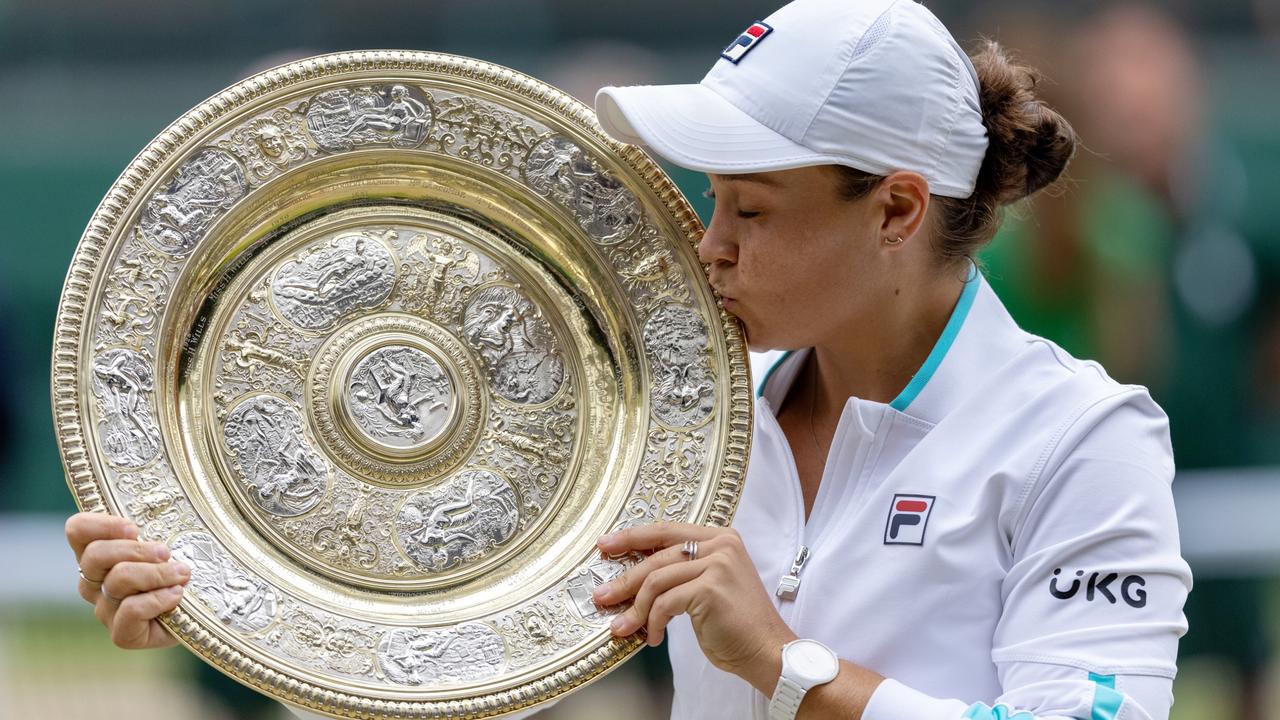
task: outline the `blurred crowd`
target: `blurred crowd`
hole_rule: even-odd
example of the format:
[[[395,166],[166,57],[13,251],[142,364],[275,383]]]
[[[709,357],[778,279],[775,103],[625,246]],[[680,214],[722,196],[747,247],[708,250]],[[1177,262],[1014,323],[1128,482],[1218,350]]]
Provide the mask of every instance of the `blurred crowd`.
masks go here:
[[[1042,95],[1072,121],[1084,143],[1060,187],[1010,211],[1001,232],[980,257],[991,283],[1024,329],[1053,339],[1076,356],[1096,359],[1119,381],[1146,385],[1170,417],[1178,469],[1275,466],[1270,482],[1280,482],[1280,81],[1280,5],[1271,0],[1240,0],[1210,9],[1172,1],[1160,3],[1088,2],[1074,4],[929,2],[960,39],[990,36],[1045,73]],[[707,2],[687,28],[679,16],[685,5],[662,1],[644,15],[632,24],[625,8],[567,2],[513,3],[513,24],[537,39],[520,48],[521,33],[506,27],[499,44],[486,44],[483,29],[467,22],[463,3],[440,3],[462,36],[434,33],[444,47],[400,34],[387,43],[317,31],[282,46],[264,34],[255,59],[223,57],[189,69],[195,76],[182,90],[177,71],[137,72],[135,82],[167,82],[166,102],[147,106],[131,124],[121,104],[66,103],[71,120],[40,106],[40,99],[81,89],[73,70],[93,64],[53,27],[45,28],[51,48],[27,38],[17,50],[0,41],[0,92],[50,120],[44,126],[13,106],[0,112],[0,306],[0,523],[7,513],[74,511],[53,443],[48,398],[48,363],[53,317],[64,271],[85,222],[113,179],[148,138],[192,104],[253,71],[326,50],[381,46],[444,49],[511,64],[590,102],[599,85],[696,81],[741,25],[769,14],[775,2]],[[1276,578],[1218,572],[1197,577],[1187,609],[1191,630],[1181,643],[1180,658],[1211,657],[1231,669],[1232,718],[1280,717],[1267,678],[1275,675],[1271,638],[1278,632]],[[269,706],[201,664],[196,675],[213,696],[230,698],[238,707]],[[667,693],[665,648],[645,651],[627,672]],[[710,218],[701,175],[673,168],[669,171],[704,218]],[[431,24],[440,18],[403,4],[372,3],[387,19],[402,14]],[[81,156],[50,157],[71,133],[71,146],[94,144],[95,127],[109,132]],[[612,30],[595,35],[590,17],[599,11]],[[0,668],[11,665],[0,637]]]

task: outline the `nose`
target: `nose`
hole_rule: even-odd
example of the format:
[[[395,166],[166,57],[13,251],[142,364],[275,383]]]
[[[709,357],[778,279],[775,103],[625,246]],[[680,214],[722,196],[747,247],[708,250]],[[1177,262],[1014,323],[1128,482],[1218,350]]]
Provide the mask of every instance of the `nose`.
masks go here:
[[[736,264],[738,247],[730,225],[717,205],[713,213],[711,222],[707,227],[698,245],[697,252],[701,263],[710,265],[720,261]]]

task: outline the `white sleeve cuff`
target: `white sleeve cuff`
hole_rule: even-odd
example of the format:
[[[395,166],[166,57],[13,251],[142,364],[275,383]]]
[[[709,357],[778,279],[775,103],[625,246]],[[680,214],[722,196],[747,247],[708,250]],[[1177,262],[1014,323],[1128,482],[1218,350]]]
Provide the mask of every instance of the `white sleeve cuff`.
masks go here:
[[[962,717],[970,705],[958,699],[939,699],[921,692],[891,678],[886,678],[877,687],[870,698],[862,716],[862,720],[902,720],[906,718],[913,720],[956,720]]]

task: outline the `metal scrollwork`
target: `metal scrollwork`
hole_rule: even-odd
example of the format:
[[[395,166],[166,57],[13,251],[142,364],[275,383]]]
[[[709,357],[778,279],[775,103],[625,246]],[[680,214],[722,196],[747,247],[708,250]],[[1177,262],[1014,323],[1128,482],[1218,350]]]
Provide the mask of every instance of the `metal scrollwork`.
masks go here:
[[[284,171],[289,167],[315,154],[315,147],[309,142],[301,120],[286,108],[278,108],[268,116],[255,119],[236,129],[219,146],[241,158],[247,167],[250,184],[256,185]]]
[[[315,612],[291,600],[286,600],[281,611],[281,622],[273,626],[263,638],[266,642],[279,648],[292,657],[353,676],[367,676],[372,674],[375,664],[375,656],[378,640],[375,629],[369,625],[349,622],[326,613]]]

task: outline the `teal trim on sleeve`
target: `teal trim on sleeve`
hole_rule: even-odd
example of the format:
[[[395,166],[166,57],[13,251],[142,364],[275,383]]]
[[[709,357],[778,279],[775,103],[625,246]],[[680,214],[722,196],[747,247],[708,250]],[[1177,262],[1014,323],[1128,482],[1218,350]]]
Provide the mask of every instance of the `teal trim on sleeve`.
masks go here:
[[[999,703],[993,708],[981,702],[976,702],[968,708],[962,718],[974,720],[1035,720],[1033,715],[1027,711],[1021,711],[1011,714],[1011,710],[1006,705]]]
[[[778,368],[794,351],[789,350],[784,353],[769,369],[766,373],[764,378],[757,389],[756,396],[758,398],[762,396],[765,388],[770,379]]]
[[[1091,681],[1108,688],[1115,689],[1115,675],[1100,675],[1090,672],[1087,677]]]
[[[1088,678],[1095,683],[1095,693],[1092,707],[1091,720],[1113,720],[1117,717],[1125,696],[1115,689],[1115,675],[1109,675],[1103,676],[1090,672]]]
[[[889,405],[899,411],[904,411],[918,395],[928,382],[944,358],[959,332],[972,305],[979,285],[979,274],[976,265],[972,265],[970,276],[965,283],[964,288],[950,317],[935,345],[923,364],[908,384]]]

